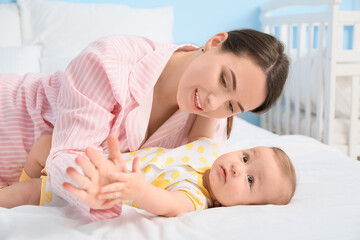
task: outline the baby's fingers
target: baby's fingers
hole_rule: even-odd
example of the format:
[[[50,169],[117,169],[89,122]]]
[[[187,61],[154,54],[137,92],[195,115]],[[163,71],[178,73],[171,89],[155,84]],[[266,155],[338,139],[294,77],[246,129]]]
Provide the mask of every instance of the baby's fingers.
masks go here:
[[[124,183],[122,182],[115,182],[117,183],[113,183],[103,187],[102,186],[101,193],[108,193],[118,191],[122,191],[124,188]]]
[[[139,163],[139,159],[141,158],[137,157],[133,160],[132,167],[132,172],[139,172],[140,170]]]
[[[118,199],[122,197],[122,192],[113,192],[109,193],[103,193],[98,195],[98,199],[104,200],[108,199],[106,200]]]
[[[108,180],[111,182],[123,182],[127,180],[127,179],[126,175],[129,173],[114,172],[110,172],[109,174],[108,172]]]

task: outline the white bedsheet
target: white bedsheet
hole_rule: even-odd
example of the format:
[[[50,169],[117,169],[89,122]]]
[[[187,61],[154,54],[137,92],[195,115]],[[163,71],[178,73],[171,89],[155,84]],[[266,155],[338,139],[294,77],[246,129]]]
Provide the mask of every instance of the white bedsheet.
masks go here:
[[[291,157],[297,171],[298,181],[297,190],[293,199],[288,205],[282,206],[269,205],[259,206],[240,206],[224,208],[217,208],[184,214],[175,218],[166,218],[155,216],[140,210],[124,206],[122,215],[118,218],[97,222],[90,222],[82,218],[73,207],[55,208],[32,206],[23,206],[11,209],[0,208],[0,239],[138,239],[266,239],[325,239],[329,240],[360,239],[360,163],[348,157],[342,153],[308,137],[300,136],[279,136],[252,125],[240,119],[236,119],[233,133],[228,143],[227,151],[259,145],[278,146],[285,150]]]

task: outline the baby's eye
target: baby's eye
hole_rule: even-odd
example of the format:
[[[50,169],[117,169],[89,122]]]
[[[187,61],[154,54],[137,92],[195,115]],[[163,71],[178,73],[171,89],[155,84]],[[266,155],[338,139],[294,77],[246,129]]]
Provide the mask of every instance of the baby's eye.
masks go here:
[[[253,178],[254,177],[248,176],[247,175],[249,185],[252,185],[253,181],[254,181]]]
[[[245,164],[248,160],[248,159],[247,155],[243,155],[243,160]]]

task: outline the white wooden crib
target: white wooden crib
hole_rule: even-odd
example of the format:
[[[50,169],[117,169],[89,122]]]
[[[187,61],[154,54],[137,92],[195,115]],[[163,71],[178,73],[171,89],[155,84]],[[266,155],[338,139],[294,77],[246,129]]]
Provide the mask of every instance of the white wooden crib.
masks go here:
[[[359,158],[360,154],[360,95],[360,11],[339,11],[340,0],[276,0],[268,2],[261,7],[263,31],[276,36],[286,45],[286,51],[291,59],[291,66],[289,76],[283,93],[273,108],[261,117],[261,127],[280,134],[301,134],[313,137],[344,152],[353,158]],[[297,13],[301,6],[305,6],[318,9],[313,12],[305,11],[301,13]],[[344,49],[344,38],[348,46]]]

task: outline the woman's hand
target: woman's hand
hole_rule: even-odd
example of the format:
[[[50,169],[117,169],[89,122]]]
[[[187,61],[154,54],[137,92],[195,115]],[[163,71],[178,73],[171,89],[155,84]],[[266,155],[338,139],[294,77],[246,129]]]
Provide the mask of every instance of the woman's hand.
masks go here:
[[[66,172],[70,177],[79,187],[76,187],[68,182],[63,184],[64,189],[71,193],[87,206],[94,209],[107,209],[111,208],[122,201],[122,198],[103,199],[99,199],[98,196],[102,187],[112,183],[108,177],[110,172],[119,173],[127,170],[121,155],[117,138],[115,135],[109,135],[108,139],[109,155],[110,160],[103,157],[103,155],[95,149],[90,147],[86,149],[86,154],[90,160],[87,159],[81,156],[77,157],[75,161],[78,166],[84,171],[84,175],[80,174],[73,167],[68,168]]]

